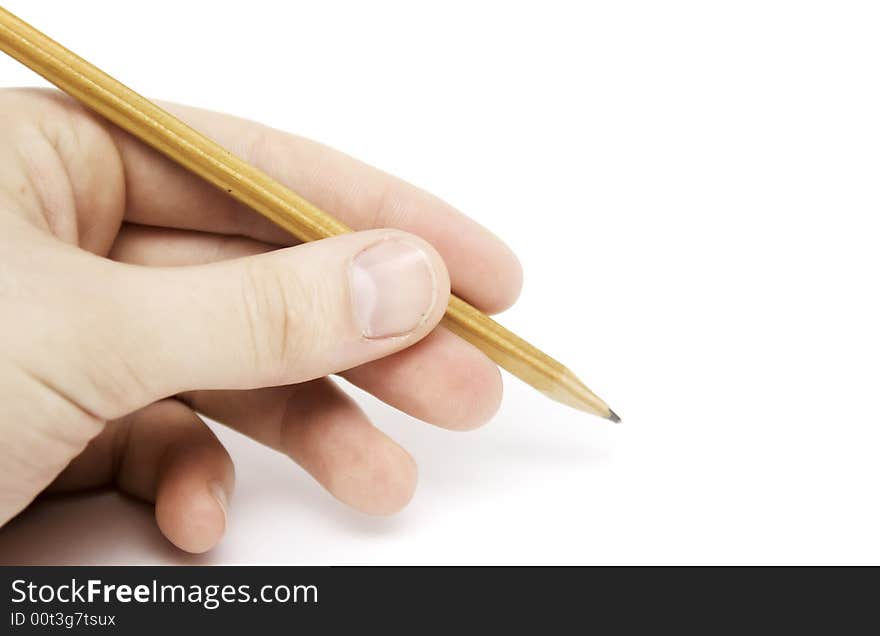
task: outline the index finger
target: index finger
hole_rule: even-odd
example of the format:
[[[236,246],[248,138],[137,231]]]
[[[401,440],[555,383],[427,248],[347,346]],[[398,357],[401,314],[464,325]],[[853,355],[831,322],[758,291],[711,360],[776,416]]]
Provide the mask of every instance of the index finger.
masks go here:
[[[455,292],[484,311],[497,312],[511,305],[519,294],[522,278],[520,264],[511,250],[495,235],[442,200],[414,186],[321,144],[233,116],[165,103],[167,110],[356,230],[390,226],[421,236],[435,247],[447,263]],[[261,216],[118,129],[112,129],[125,167],[127,198],[126,220],[141,224],[240,235],[280,244],[292,244],[295,240]]]

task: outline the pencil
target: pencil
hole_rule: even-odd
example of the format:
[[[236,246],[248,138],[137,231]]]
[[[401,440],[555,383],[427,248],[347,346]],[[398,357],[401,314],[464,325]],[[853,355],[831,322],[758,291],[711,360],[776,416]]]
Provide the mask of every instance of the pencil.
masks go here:
[[[302,241],[314,241],[352,231],[346,225],[318,208],[297,194],[106,74],[4,9],[0,6],[0,49],[88,107],[195,174],[227,192],[231,196],[269,219]],[[497,364],[552,399],[583,411],[617,422],[621,419],[566,367],[502,326],[462,299],[452,294],[443,322],[447,328],[482,351]]]

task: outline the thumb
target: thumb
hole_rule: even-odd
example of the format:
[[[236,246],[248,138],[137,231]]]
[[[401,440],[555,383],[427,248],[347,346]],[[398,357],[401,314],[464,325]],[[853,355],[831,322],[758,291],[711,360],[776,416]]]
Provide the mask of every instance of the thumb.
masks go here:
[[[120,373],[133,375],[137,389],[124,395],[124,404],[111,405],[121,415],[167,395],[195,389],[244,389],[302,382],[359,365],[410,346],[428,334],[445,313],[450,286],[445,264],[433,248],[420,238],[394,230],[375,230],[350,234],[256,256],[205,265],[177,268],[146,268],[120,265],[115,301],[120,328],[108,329],[121,364]]]

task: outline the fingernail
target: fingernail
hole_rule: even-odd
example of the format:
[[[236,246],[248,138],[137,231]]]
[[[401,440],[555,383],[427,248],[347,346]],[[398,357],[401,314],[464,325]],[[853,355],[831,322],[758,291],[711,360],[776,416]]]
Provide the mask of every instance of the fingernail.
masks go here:
[[[228,508],[228,497],[225,490],[220,482],[214,481],[208,483],[208,488],[211,494],[218,504],[222,511],[225,519],[227,518]]]
[[[421,324],[432,308],[436,298],[434,272],[424,251],[415,246],[396,239],[387,239],[365,249],[353,258],[350,269],[352,301],[355,316],[363,335],[368,338],[383,338],[404,335],[412,331]]]

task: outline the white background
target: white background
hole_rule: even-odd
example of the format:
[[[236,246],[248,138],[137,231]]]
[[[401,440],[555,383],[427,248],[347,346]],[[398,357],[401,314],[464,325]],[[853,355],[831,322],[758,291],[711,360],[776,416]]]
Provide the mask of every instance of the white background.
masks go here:
[[[318,139],[406,178],[442,196],[497,232],[519,252],[527,277],[520,303],[500,320],[570,366],[621,414],[625,423],[616,426],[550,402],[507,375],[503,409],[486,428],[465,435],[431,428],[360,395],[375,421],[412,452],[420,467],[420,487],[410,507],[393,519],[372,519],[339,505],[290,461],[224,429],[219,431],[237,463],[238,484],[227,537],[218,549],[200,558],[178,553],[160,536],[148,506],[108,493],[42,502],[0,532],[0,562],[58,563],[880,563],[878,387],[880,348],[877,282],[880,199],[880,12],[874,2],[603,2],[581,3],[129,2],[7,0],[5,6],[146,95],[232,112]],[[11,60],[0,59],[1,85],[41,84],[40,80]]]

